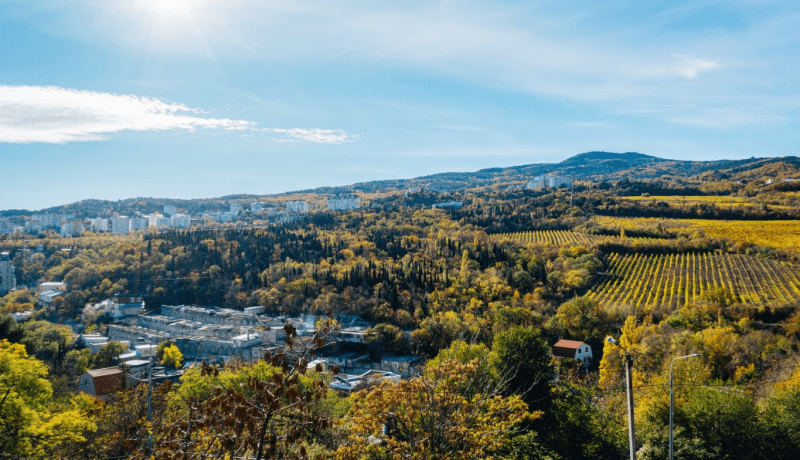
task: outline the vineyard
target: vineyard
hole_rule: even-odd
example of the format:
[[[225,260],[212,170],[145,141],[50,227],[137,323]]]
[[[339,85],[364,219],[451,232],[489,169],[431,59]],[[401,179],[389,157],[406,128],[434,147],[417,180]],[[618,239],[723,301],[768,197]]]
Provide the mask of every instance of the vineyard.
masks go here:
[[[736,302],[753,306],[780,305],[800,300],[800,265],[736,254],[698,253],[670,254],[623,254],[612,253],[606,258],[607,272],[602,280],[586,295],[606,307],[629,305],[647,309],[659,306],[678,308],[701,299],[707,291],[722,288],[732,293]]]
[[[668,231],[682,230],[687,231],[701,230],[708,236],[715,238],[724,238],[733,242],[748,243],[780,249],[799,251],[800,247],[800,221],[794,220],[761,221],[749,220],[738,221],[724,220],[692,219],[631,218],[624,218],[604,216],[596,216],[591,219],[597,224],[611,228],[644,229],[653,231],[660,227]]]
[[[763,205],[767,205],[773,209],[778,209],[787,210],[792,208],[789,206],[771,203],[762,203],[751,198],[728,196],[621,196],[618,200],[625,201],[629,201],[641,203],[665,203],[671,206],[699,206],[712,205],[718,208],[749,207],[759,207]]]
[[[557,246],[566,245],[579,245],[588,246],[604,242],[621,242],[623,238],[615,236],[596,235],[565,230],[542,230],[536,231],[498,234],[492,236],[499,238],[510,239],[532,244]],[[660,240],[653,238],[628,238],[626,239],[649,243],[658,243]]]

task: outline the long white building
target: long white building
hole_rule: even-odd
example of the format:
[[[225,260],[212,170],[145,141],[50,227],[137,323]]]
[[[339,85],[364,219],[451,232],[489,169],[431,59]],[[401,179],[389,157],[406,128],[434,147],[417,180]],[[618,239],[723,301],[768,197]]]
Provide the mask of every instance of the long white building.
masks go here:
[[[360,204],[360,200],[357,196],[351,195],[336,195],[327,198],[327,209],[334,211],[339,211],[350,210],[359,208]]]
[[[573,182],[572,177],[564,176],[539,176],[528,182],[526,188],[530,190],[545,188],[557,188],[561,186],[571,187]]]

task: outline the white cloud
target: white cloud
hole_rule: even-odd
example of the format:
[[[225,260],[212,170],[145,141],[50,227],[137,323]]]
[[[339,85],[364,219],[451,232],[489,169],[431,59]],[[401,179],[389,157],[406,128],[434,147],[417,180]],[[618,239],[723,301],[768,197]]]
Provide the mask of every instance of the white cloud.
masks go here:
[[[717,62],[706,59],[691,58],[683,55],[675,55],[676,63],[674,69],[677,74],[689,79],[693,79],[697,77],[700,72],[712,70],[717,68],[720,66]]]
[[[277,128],[264,128],[262,132],[274,134],[271,139],[276,142],[301,142],[324,143],[341,143],[353,140],[354,136],[349,135],[346,131],[342,130],[320,129],[294,128],[289,129]]]
[[[215,130],[269,132],[277,134],[273,141],[299,141],[323,143],[339,143],[350,139],[346,132],[337,130],[292,128],[286,129],[259,128],[255,122],[225,118],[206,118],[199,116],[204,111],[177,103],[167,103],[155,98],[87,91],[48,86],[0,86],[0,143],[30,143],[34,142],[60,144],[72,142],[106,140],[111,134],[123,131],[151,131],[178,130],[194,131],[199,128]]]

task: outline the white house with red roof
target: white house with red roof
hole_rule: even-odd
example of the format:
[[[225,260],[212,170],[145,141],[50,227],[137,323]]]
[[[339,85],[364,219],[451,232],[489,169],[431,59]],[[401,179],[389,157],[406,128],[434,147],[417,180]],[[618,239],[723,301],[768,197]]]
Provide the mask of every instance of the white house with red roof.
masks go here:
[[[591,346],[583,342],[579,341],[560,339],[553,347],[552,351],[554,356],[558,357],[575,359],[583,363],[588,364],[592,362],[592,351]]]

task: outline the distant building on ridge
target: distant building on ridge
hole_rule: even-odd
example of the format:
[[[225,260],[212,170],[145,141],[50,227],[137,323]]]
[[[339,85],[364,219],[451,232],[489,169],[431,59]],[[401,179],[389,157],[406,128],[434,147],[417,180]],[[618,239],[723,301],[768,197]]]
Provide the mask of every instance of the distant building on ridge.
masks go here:
[[[342,211],[355,209],[359,208],[360,204],[360,200],[357,196],[349,194],[343,195],[336,195],[328,197],[327,202],[327,208],[332,211]]]
[[[544,188],[557,188],[563,186],[570,187],[573,183],[573,178],[568,176],[538,176],[527,183],[526,187],[528,190],[532,190]]]

